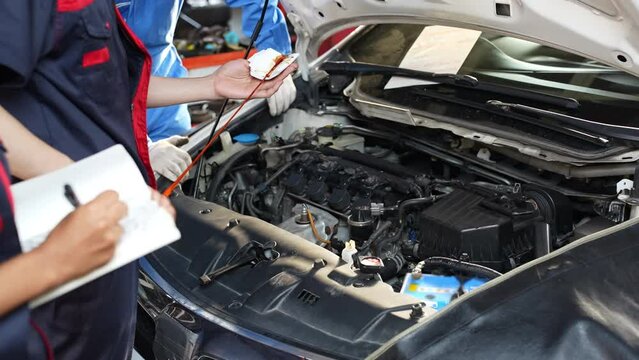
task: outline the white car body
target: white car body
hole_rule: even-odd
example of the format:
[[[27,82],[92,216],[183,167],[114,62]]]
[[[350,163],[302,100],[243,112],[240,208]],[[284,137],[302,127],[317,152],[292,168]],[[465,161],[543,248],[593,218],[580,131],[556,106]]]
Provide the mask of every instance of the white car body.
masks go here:
[[[639,76],[639,1],[635,0],[411,0],[376,0],[358,1],[336,0],[281,0],[298,35],[297,50],[302,55],[300,60],[305,76],[308,68],[304,66],[315,60],[320,43],[338,30],[358,25],[400,22],[448,25],[479,30],[489,30],[526,39],[581,55]],[[501,6],[508,6],[510,15],[499,15],[496,9]]]

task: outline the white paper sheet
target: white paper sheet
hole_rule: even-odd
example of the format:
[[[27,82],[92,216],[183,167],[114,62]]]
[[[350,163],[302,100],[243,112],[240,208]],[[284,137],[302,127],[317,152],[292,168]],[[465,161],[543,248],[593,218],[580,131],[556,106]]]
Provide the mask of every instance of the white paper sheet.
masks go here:
[[[438,73],[451,73],[455,74],[459,71],[481,34],[479,31],[443,26],[426,26],[407,53],[401,63],[399,67],[415,70]],[[400,77],[392,77],[384,88],[389,89],[418,85],[433,84],[431,82]]]
[[[85,276],[69,282],[32,301],[30,307],[35,307],[54,299],[122,266],[179,239],[181,235],[170,215],[151,200],[151,193],[135,163],[123,146],[118,145],[75,163],[63,169],[12,186],[15,208],[15,220],[23,251],[28,252],[41,244],[52,229],[74,209],[64,195],[64,184],[71,184],[81,204],[88,202],[104,191],[111,190],[118,192],[120,199],[128,205],[128,214],[121,224],[124,229],[124,234],[117,245],[113,259],[108,263]]]

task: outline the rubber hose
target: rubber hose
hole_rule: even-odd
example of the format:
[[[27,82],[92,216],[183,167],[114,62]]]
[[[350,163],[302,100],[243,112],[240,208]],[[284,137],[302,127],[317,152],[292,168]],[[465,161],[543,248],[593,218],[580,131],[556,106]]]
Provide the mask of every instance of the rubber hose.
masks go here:
[[[235,166],[236,163],[246,156],[257,154],[259,149],[257,145],[253,145],[239,151],[228,158],[218,170],[215,174],[210,183],[207,190],[205,198],[208,201],[214,201],[214,198],[219,188],[231,169]]]
[[[400,203],[398,208],[398,212],[400,224],[404,224],[404,217],[407,207],[419,205],[430,204],[447,195],[435,195],[431,196],[422,198],[418,198],[406,200]]]
[[[271,183],[275,180],[284,172],[299,162],[299,158],[297,158],[287,163],[280,168],[273,174],[267,180],[261,184],[259,184],[254,192],[255,193],[259,193],[265,190],[270,183]]]
[[[371,244],[372,244],[392,225],[391,221],[384,221],[384,222],[380,224],[378,228],[374,231],[364,245],[362,246],[361,251],[367,251]]]
[[[444,267],[461,272],[472,274],[476,276],[488,279],[493,279],[502,275],[500,272],[484,266],[451,258],[435,256],[436,257],[430,257],[422,261],[424,268],[429,267],[433,268],[436,267]]]
[[[395,256],[383,259],[384,266],[380,273],[379,273],[383,280],[386,281],[396,276],[399,272],[405,265],[405,260],[403,256],[399,253],[395,255]]]
[[[402,234],[402,232],[401,231],[397,231],[392,237],[387,237],[381,241],[376,241],[375,245],[376,245],[377,254],[375,255],[380,256],[381,256],[381,250],[387,245],[393,243],[398,243]],[[401,246],[399,243],[400,248],[401,250]]]

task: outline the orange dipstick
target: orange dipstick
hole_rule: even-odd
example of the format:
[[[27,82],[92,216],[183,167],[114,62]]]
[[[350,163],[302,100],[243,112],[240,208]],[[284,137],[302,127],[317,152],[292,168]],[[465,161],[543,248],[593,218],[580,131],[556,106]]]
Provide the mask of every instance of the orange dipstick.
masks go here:
[[[170,196],[175,189],[189,172],[198,162],[202,158],[204,154],[215,142],[222,132],[224,132],[245,104],[250,100],[260,87],[277,67],[287,56],[279,56],[275,62],[275,64],[258,84],[245,100],[243,100],[239,107],[234,112],[228,122],[221,128],[217,131],[211,139],[194,159],[192,162],[183,172],[163,193],[164,196]],[[218,115],[222,117],[222,114]]]

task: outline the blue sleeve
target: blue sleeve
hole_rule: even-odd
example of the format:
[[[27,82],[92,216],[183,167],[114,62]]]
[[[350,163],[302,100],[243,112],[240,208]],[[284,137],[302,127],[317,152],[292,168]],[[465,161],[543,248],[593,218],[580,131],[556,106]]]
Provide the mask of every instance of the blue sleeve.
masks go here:
[[[22,87],[28,82],[41,56],[50,50],[53,46],[53,25],[56,9],[54,1],[18,0],[0,1],[0,49],[0,87]]]
[[[290,39],[285,18],[281,11],[277,8],[278,0],[269,0],[262,29],[256,41],[256,46],[258,50],[272,48],[284,54],[288,54],[292,51]],[[262,0],[226,0],[227,5],[234,8],[242,7],[242,27],[244,35],[250,37],[259,19],[264,1]]]

